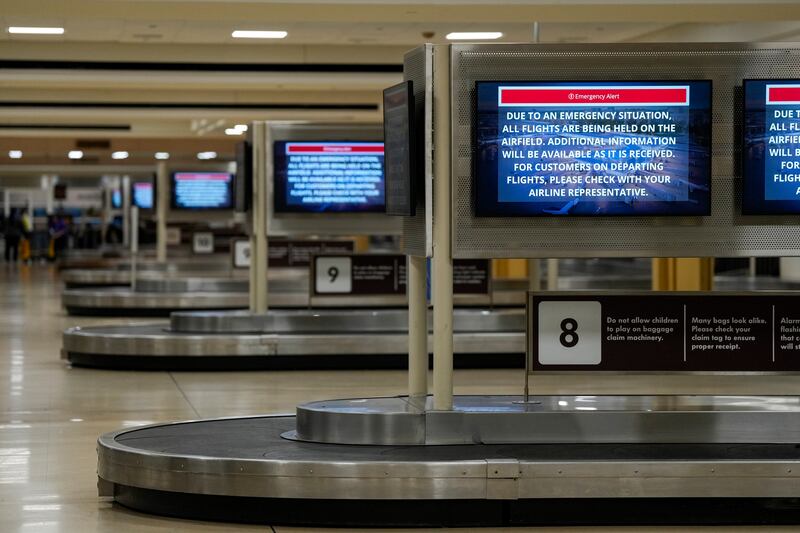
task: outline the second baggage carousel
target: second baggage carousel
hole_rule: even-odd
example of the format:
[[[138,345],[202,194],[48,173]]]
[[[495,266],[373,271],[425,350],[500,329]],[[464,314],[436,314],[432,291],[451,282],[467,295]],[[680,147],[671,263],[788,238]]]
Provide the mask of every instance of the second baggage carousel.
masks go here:
[[[169,322],[124,326],[74,327],[64,331],[62,357],[75,366],[121,369],[182,370],[203,370],[373,368],[403,368],[407,366],[408,351],[407,334],[408,317],[405,309],[352,310],[274,310],[262,315],[240,312],[174,313]],[[481,309],[461,308],[454,311],[456,367],[523,367],[525,347],[524,309]]]

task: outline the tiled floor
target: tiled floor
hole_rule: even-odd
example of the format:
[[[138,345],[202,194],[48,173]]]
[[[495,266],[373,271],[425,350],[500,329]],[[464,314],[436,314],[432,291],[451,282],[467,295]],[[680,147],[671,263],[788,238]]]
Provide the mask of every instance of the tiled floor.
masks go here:
[[[405,373],[400,371],[324,372],[246,372],[183,373],[108,371],[68,368],[59,358],[62,330],[69,326],[126,322],[122,319],[77,318],[65,316],[59,301],[61,287],[54,270],[46,266],[16,267],[0,263],[0,532],[126,532],[270,530],[267,526],[244,526],[184,521],[141,515],[97,498],[95,440],[101,432],[158,421],[292,411],[298,402],[324,398],[399,394],[404,391]],[[614,381],[580,378],[552,377],[535,382],[534,389],[540,392],[613,392],[617,391],[656,392],[672,388],[684,392],[731,392],[800,394],[800,379],[793,377],[735,377],[724,381],[720,378],[667,376],[654,381],[628,377]],[[519,370],[459,371],[456,376],[457,393],[519,393],[524,375]],[[652,529],[658,531],[687,531],[687,528]],[[300,531],[292,528],[272,528],[278,531]]]

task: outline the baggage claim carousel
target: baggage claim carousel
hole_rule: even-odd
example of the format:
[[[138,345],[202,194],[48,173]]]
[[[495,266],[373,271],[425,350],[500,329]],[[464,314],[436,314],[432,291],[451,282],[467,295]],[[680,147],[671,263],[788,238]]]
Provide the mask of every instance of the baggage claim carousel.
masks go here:
[[[533,396],[525,403],[521,397],[456,396],[453,411],[431,411],[431,400],[404,397],[337,400],[300,405],[295,416],[257,416],[162,424],[104,434],[98,440],[99,494],[138,511],[182,518],[291,525],[353,527],[650,524],[796,524],[800,519],[800,500],[796,497],[800,479],[800,429],[796,424],[800,403],[796,397],[654,396]]]
[[[247,280],[140,280],[135,291],[128,289],[84,289],[63,291],[64,304],[69,311],[101,315],[125,314],[170,314],[169,322],[119,326],[73,327],[64,332],[62,358],[76,366],[123,369],[211,370],[333,368],[404,368],[407,364],[408,318],[405,297],[373,297],[322,298],[314,301],[314,308],[309,308],[308,274],[304,271],[271,269],[269,293],[271,309],[265,314],[253,314],[245,310],[230,310],[225,307],[248,307]],[[525,298],[526,280],[501,280],[493,282],[488,306],[486,295],[456,295],[454,317],[456,367],[523,367],[524,363]],[[591,261],[565,261],[559,288],[578,290],[603,288],[638,289],[650,287],[649,264],[644,262]],[[207,288],[237,286],[241,292],[208,292]],[[214,311],[198,311],[214,306],[212,302],[231,303],[217,306]],[[182,312],[174,309],[183,302],[189,303]],[[181,292],[155,292],[179,287]]]
[[[309,307],[306,272],[272,270],[270,276],[281,276],[270,280],[270,297],[273,307],[265,314],[253,314],[243,309],[226,310],[222,304],[212,311],[196,310],[232,299],[232,307],[248,307],[247,280],[207,280],[199,279],[139,281],[135,301],[130,290],[102,289],[103,298],[110,299],[116,294],[142,305],[147,313],[170,311],[170,321],[119,326],[71,327],[63,333],[62,358],[76,366],[117,369],[192,370],[406,368],[408,317],[403,298],[353,298],[332,300],[333,308]],[[494,283],[493,305],[478,307],[474,295],[455,296],[454,329],[455,366],[461,368],[520,368],[524,366],[525,339],[524,280],[508,280]],[[604,288],[641,289],[649,286],[649,276],[634,266],[628,274],[571,273],[559,279],[559,288],[566,290],[588,290]],[[793,290],[800,286],[768,277],[716,276],[715,283],[717,290]],[[192,303],[183,312],[163,307],[145,307],[149,303],[177,305],[184,301]],[[181,293],[145,292],[144,288],[181,287]],[[211,292],[205,289],[234,287],[240,292]],[[98,309],[93,314],[106,314]]]

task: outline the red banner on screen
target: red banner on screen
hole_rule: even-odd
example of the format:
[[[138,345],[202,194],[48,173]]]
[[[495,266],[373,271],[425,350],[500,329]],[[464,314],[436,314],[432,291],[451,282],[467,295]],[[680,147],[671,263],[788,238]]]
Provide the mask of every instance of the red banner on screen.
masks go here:
[[[800,85],[767,85],[767,93],[766,104],[796,104],[800,103]]]
[[[587,105],[604,106],[613,106],[617,105],[626,106],[636,105],[641,106],[651,106],[689,105],[689,86],[631,87],[607,87],[603,86],[593,87],[581,86],[578,87],[501,87],[499,93],[499,106],[583,106]]]
[[[230,181],[232,175],[225,173],[175,173],[175,181]]]
[[[287,154],[350,154],[354,153],[369,154],[384,154],[384,146],[380,144],[290,144],[285,145]]]

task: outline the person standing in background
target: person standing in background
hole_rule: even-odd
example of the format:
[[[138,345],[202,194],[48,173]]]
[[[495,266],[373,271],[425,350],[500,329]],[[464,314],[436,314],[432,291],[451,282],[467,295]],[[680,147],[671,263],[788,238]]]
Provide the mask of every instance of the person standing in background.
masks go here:
[[[4,255],[5,261],[10,262],[17,262],[19,255],[19,248],[20,240],[23,234],[23,229],[20,217],[16,210],[12,210],[6,221],[4,229],[5,246]]]
[[[33,223],[27,208],[23,208],[19,217],[19,223],[21,227],[22,237],[20,245],[20,259],[24,262],[30,261],[31,257],[31,240],[33,232]]]

